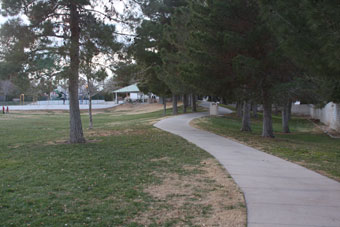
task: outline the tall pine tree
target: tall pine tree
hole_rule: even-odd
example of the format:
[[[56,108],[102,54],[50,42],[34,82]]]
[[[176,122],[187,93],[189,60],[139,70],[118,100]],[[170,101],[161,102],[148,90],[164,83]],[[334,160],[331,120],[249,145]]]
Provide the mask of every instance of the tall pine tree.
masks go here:
[[[110,46],[115,39],[115,26],[111,23],[119,20],[117,13],[114,9],[114,1],[100,1],[82,0],[78,1],[68,0],[48,0],[44,1],[36,0],[23,0],[21,1],[1,0],[1,13],[6,16],[11,16],[8,21],[1,27],[1,37],[2,45],[6,46],[7,50],[7,56],[19,55],[18,63],[25,66],[24,68],[29,67],[31,62],[38,58],[47,58],[53,55],[61,56],[64,73],[68,78],[70,106],[70,143],[81,143],[85,142],[80,115],[78,95],[79,68],[80,66],[82,51],[86,50],[86,45],[91,45],[101,52],[103,47]],[[99,6],[103,6],[101,10],[97,10]]]
[[[322,92],[327,96],[323,97],[324,101],[329,101],[340,102],[340,69],[339,58],[340,48],[339,44],[340,36],[339,32],[340,24],[340,7],[339,2],[330,0],[322,1],[298,0],[291,1],[279,0],[275,1],[265,0],[261,0],[260,3],[263,18],[273,32],[276,36],[282,48],[287,56],[296,64],[301,68],[305,70],[309,76],[313,76],[315,80],[319,80],[318,84],[326,84],[322,87],[328,92]]]

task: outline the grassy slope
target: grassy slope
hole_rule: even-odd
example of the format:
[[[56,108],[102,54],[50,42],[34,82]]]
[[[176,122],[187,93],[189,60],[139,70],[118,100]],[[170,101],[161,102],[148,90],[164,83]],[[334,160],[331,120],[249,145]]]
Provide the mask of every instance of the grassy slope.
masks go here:
[[[301,117],[294,117],[290,122],[290,128],[292,133],[288,134],[280,133],[281,129],[281,117],[277,116],[273,116],[273,125],[276,137],[275,139],[261,138],[262,124],[261,114],[259,119],[252,119],[252,126],[253,132],[240,132],[241,120],[237,118],[235,114],[222,117],[208,117],[204,119],[198,119],[193,122],[202,128],[216,133],[242,142],[267,152],[303,165],[311,169],[318,171],[334,178],[335,179],[340,180],[340,140],[331,138],[319,130],[316,130],[313,123]]]
[[[62,225],[81,226],[85,225],[96,226],[139,226],[133,220],[137,214],[142,212],[147,208],[155,205],[154,200],[149,194],[144,192],[144,187],[162,181],[158,176],[164,173],[193,174],[193,171],[187,170],[182,166],[189,165],[199,166],[201,161],[210,157],[207,153],[177,137],[154,128],[149,122],[162,116],[160,112],[132,115],[118,116],[109,111],[105,113],[97,114],[93,117],[95,129],[91,132],[85,130],[88,139],[95,140],[92,143],[72,145],[59,142],[67,139],[68,127],[68,113],[30,114],[13,114],[0,116],[0,224],[6,226],[38,225],[53,226]],[[183,220],[167,220],[170,224],[185,223],[190,225],[191,218],[190,214]],[[83,126],[88,124],[87,115],[83,114]],[[164,157],[168,161],[161,161]],[[160,161],[151,161],[156,159]]]

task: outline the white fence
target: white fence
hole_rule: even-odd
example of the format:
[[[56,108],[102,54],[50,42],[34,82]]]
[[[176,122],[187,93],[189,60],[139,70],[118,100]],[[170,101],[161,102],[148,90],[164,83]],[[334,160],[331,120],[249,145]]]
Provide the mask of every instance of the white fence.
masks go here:
[[[331,128],[337,131],[340,131],[340,104],[336,104],[332,102],[329,102],[325,107],[321,109],[317,108],[314,107],[314,105],[308,104],[297,105],[293,104],[292,107],[292,112],[293,114],[304,115],[309,116],[314,119],[318,119],[323,123],[327,125]]]
[[[32,105],[64,105],[63,100],[48,100],[44,101],[38,101],[31,104]],[[92,100],[92,104],[104,104],[105,102],[105,100]],[[87,100],[79,100],[79,104],[81,104],[79,105],[86,104],[86,105],[90,102]],[[67,105],[69,104],[69,100],[65,100],[65,105]]]

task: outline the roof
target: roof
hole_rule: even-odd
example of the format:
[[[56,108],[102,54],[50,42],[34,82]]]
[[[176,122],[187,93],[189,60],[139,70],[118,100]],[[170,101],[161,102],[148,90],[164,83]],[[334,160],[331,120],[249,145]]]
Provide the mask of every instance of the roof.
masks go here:
[[[138,87],[137,88],[137,83],[135,84],[133,84],[126,87],[121,88],[112,92],[116,93],[139,93],[140,91]]]

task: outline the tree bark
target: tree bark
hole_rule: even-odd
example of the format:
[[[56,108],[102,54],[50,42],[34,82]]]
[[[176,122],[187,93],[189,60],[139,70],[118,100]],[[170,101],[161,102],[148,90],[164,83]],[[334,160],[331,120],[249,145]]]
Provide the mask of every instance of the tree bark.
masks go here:
[[[242,116],[242,103],[239,101],[237,101],[236,106],[237,112],[237,116],[241,118]]]
[[[192,94],[192,104],[191,102],[192,106],[192,112],[197,112],[196,96],[195,94]]]
[[[289,99],[288,101],[284,103],[282,113],[282,128],[284,133],[290,133],[289,124]]]
[[[188,101],[187,106],[190,107],[192,106],[192,94],[188,95],[187,99]]]
[[[272,104],[271,99],[269,95],[266,91],[263,91],[263,128],[262,135],[263,137],[267,137],[274,138],[274,136],[272,124]]]
[[[253,117],[256,118],[258,117],[257,110],[257,104],[258,103],[254,102],[252,104],[252,109]]]
[[[227,104],[227,99],[225,97],[221,97],[221,104],[227,105],[228,103]]]
[[[88,88],[89,100],[89,129],[92,129],[93,127],[92,109],[92,97],[91,88],[92,90],[89,78],[87,77]]]
[[[162,97],[163,101],[163,114],[165,117],[166,113],[166,109],[167,111],[166,106],[166,97],[164,96]]]
[[[289,99],[288,108],[288,120],[291,120],[291,115],[292,103],[292,99]]]
[[[188,99],[187,95],[185,93],[183,96],[183,113],[187,113]]]
[[[173,112],[173,116],[174,115],[178,114],[177,99],[177,95],[173,94],[172,97]]]
[[[151,104],[153,102],[151,93],[149,91],[148,96],[148,103]]]
[[[92,100],[91,93],[89,93],[89,129],[92,129],[93,128],[93,124],[92,111]]]
[[[243,109],[242,126],[241,131],[251,131],[250,116],[250,110],[251,106],[250,101],[244,101],[243,108]]]
[[[84,139],[80,113],[78,95],[79,68],[79,41],[80,37],[79,18],[79,13],[77,9],[77,6],[75,2],[70,2],[70,21],[71,37],[70,60],[69,86],[69,90],[70,98],[69,96],[70,116],[70,143],[85,143],[85,137]]]

